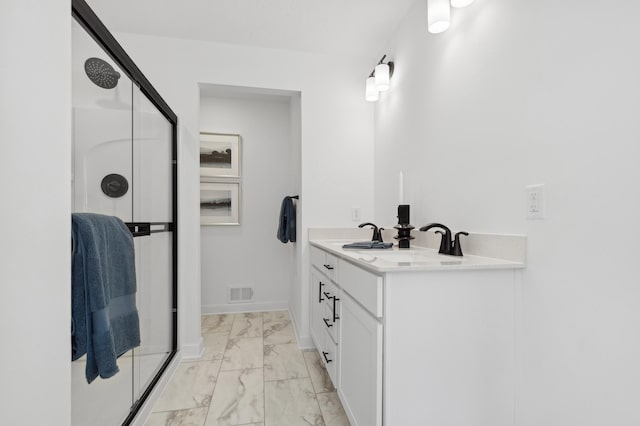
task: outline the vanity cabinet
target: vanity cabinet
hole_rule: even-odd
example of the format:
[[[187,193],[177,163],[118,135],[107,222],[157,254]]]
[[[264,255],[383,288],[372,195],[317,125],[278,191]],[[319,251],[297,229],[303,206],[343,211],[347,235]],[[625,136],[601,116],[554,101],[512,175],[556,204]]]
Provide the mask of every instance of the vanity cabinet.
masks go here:
[[[371,314],[366,311],[352,298],[344,293],[342,300],[341,335],[339,360],[341,366],[339,378],[338,392],[348,416],[353,422],[352,426],[361,425],[382,426],[382,360],[383,326]]]
[[[337,382],[339,369],[339,342],[341,307],[341,297],[339,287],[333,282],[331,277],[335,277],[337,269],[337,258],[327,253],[314,249],[312,253],[312,265],[311,312],[310,325],[312,338],[334,386]]]
[[[515,290],[517,278],[516,266],[504,265],[488,268],[479,260],[479,266],[451,269],[441,267],[453,263],[449,257],[436,267],[417,270],[391,268],[381,271],[347,256],[332,253],[311,245],[312,278],[311,313],[311,335],[321,355],[329,357],[327,368],[352,426],[513,426],[515,391]]]
[[[382,426],[382,359],[383,327],[378,317],[382,315],[382,278],[340,260],[330,254],[311,246],[312,280],[311,317],[311,335],[353,426]]]

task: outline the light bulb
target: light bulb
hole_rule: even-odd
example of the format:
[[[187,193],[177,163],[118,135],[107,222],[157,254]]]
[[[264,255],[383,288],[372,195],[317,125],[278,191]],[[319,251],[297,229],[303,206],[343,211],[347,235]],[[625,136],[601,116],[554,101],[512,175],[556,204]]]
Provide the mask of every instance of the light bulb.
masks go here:
[[[455,8],[463,8],[468,6],[473,3],[474,0],[451,0],[451,6]]]
[[[377,91],[387,91],[389,88],[389,82],[390,78],[389,65],[387,64],[378,64],[375,68],[375,87]]]
[[[446,31],[450,25],[450,7],[449,0],[428,0],[428,32],[436,34]]]
[[[378,101],[379,97],[379,93],[375,86],[375,78],[373,77],[369,77],[366,81],[366,92],[365,96],[366,100],[370,102],[374,102]]]

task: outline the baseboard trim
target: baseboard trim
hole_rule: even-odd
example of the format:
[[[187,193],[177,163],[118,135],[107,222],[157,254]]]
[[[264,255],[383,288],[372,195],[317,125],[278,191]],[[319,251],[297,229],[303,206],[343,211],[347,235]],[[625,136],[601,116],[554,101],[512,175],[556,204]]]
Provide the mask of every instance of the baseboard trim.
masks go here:
[[[271,302],[226,304],[210,305],[202,305],[201,310],[202,314],[216,314],[235,313],[256,312],[273,311],[288,310],[288,302],[284,301],[279,302]]]
[[[203,341],[202,336],[197,344],[185,344],[181,345],[180,353],[183,360],[196,360],[201,358],[203,354],[204,350]]]
[[[314,349],[315,346],[310,336],[302,335],[300,333],[299,323],[298,320],[294,314],[294,310],[289,307],[289,314],[293,324],[293,329],[298,343],[299,349],[303,350],[310,349]]]

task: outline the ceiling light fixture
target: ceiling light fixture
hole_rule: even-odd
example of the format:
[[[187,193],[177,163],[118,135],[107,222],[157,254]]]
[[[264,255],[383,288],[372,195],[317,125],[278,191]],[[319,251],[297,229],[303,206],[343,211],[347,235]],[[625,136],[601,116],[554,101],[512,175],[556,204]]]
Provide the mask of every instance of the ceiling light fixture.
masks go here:
[[[394,64],[392,61],[384,62],[386,55],[384,55],[366,80],[366,92],[365,97],[368,102],[376,102],[379,98],[379,92],[388,90],[390,86],[390,79],[394,71]]]
[[[435,34],[446,31],[450,25],[450,5],[449,0],[428,0],[427,4],[428,12],[428,32]]]

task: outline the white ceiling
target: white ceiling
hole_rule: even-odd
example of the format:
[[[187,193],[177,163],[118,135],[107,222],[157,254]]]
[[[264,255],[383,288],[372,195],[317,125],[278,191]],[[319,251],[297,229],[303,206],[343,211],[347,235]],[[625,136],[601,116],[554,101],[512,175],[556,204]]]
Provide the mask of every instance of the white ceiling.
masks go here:
[[[367,56],[378,54],[394,31],[414,0],[182,0],[87,0],[91,7],[112,32],[123,32],[271,48],[312,52]]]

